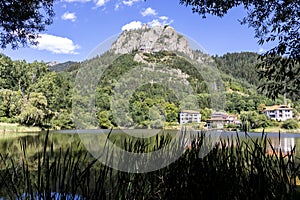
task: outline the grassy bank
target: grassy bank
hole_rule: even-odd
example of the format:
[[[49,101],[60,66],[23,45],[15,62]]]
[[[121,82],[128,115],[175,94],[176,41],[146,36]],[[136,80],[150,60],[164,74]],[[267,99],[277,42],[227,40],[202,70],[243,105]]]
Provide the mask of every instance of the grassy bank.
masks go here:
[[[31,127],[23,126],[19,124],[15,123],[0,123],[0,133],[10,133],[27,132],[36,132],[41,131],[41,128],[37,127]]]
[[[278,127],[265,127],[267,128],[262,128],[252,129],[251,132],[262,132],[264,129],[264,132],[269,133],[278,133],[280,131],[282,133],[300,133],[300,129],[286,129]]]

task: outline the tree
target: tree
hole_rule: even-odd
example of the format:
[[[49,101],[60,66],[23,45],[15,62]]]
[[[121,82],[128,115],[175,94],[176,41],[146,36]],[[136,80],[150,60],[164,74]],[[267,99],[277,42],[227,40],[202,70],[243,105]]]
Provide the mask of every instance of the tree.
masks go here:
[[[14,50],[20,46],[33,45],[37,44],[38,33],[45,30],[45,27],[53,22],[52,18],[54,17],[53,4],[54,0],[2,0],[0,3],[0,48],[6,48],[9,43]]]
[[[48,106],[52,111],[57,111],[60,109],[66,109],[70,108],[72,103],[71,100],[71,93],[72,83],[68,74],[62,72],[58,73],[54,72],[50,72],[48,73],[47,73],[36,81],[36,82],[31,84],[29,90],[37,93],[41,93],[47,98]]]
[[[200,110],[201,114],[201,119],[202,121],[206,121],[211,118],[213,110],[209,108],[205,108]]]
[[[20,115],[18,117],[20,123],[22,124],[35,126],[39,126],[41,127],[45,125],[47,119],[50,114],[50,111],[47,106],[47,100],[45,96],[44,97],[42,93],[36,93],[34,92],[30,93],[29,98],[25,100],[24,105],[22,106]]]
[[[101,111],[99,114],[98,118],[99,120],[99,125],[102,129],[103,128],[107,129],[113,127],[109,118],[109,114],[110,115],[108,111]]]
[[[0,89],[0,117],[8,118],[13,119],[10,121],[14,121],[16,116],[19,115],[22,104],[22,98],[20,92],[7,89]]]
[[[268,96],[275,98],[280,94],[285,93],[300,95],[294,91],[300,86],[299,76],[300,66],[299,68],[300,58],[300,15],[299,11],[300,7],[300,0],[217,0],[180,0],[180,3],[187,6],[191,6],[194,13],[199,13],[204,19],[208,13],[222,18],[231,9],[238,6],[243,6],[247,13],[247,15],[241,20],[241,24],[247,24],[249,27],[254,28],[256,38],[257,38],[260,45],[267,43],[274,43],[275,46],[262,55],[260,60],[261,62],[257,65],[260,76],[266,82],[259,87],[263,90],[268,91]]]
[[[240,118],[242,122],[242,130],[247,131],[249,131],[250,127],[251,129],[260,128],[264,128],[269,126],[272,124],[265,114],[259,114],[255,111],[242,111],[240,117]]]
[[[299,122],[297,120],[291,119],[287,119],[289,120],[284,121],[282,125],[282,128],[289,129],[295,129],[299,128]]]

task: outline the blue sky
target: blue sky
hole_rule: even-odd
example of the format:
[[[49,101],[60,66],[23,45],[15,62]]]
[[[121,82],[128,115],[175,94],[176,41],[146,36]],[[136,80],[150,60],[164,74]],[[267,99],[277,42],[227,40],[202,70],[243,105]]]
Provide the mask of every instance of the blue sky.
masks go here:
[[[24,59],[30,62],[35,60],[48,62],[51,61],[63,62],[71,60],[76,61],[81,61],[87,58],[91,51],[102,42],[113,35],[121,33],[122,29],[129,28],[136,28],[143,24],[148,24],[149,26],[161,24],[169,24],[179,32],[188,36],[198,42],[206,52],[212,55],[222,55],[228,52],[236,52],[247,51],[260,52],[264,49],[258,45],[254,35],[254,31],[246,26],[241,24],[237,21],[247,13],[241,8],[236,8],[232,10],[224,18],[219,18],[212,16],[202,19],[199,15],[192,13],[191,8],[179,4],[179,0],[149,0],[145,1],[141,0],[57,0],[54,7],[56,15],[53,24],[47,27],[47,30],[41,34],[40,43],[37,47],[21,48],[14,50],[7,48],[1,52],[9,56],[14,60],[19,59]]]

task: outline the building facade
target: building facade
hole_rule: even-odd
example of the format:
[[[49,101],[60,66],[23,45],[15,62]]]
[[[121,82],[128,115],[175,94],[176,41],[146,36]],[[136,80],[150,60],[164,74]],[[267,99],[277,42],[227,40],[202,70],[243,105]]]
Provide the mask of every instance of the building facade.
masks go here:
[[[219,129],[224,127],[224,125],[232,124],[239,125],[240,125],[240,121],[239,121],[237,116],[236,115],[228,114],[224,112],[213,112],[211,118],[207,120],[207,124],[206,127],[209,128],[217,128]]]
[[[290,105],[276,105],[272,106],[266,106],[263,110],[263,111],[267,116],[270,119],[280,121],[284,121],[288,119],[292,119],[293,117],[293,108],[290,107]]]
[[[180,124],[193,123],[200,123],[201,121],[201,113],[199,111],[191,110],[182,110],[181,112],[180,110],[179,117],[179,122]]]

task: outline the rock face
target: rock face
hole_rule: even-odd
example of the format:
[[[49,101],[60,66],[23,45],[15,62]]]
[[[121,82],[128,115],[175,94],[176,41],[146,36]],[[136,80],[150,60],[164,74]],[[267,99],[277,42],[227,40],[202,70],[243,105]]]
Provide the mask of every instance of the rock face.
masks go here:
[[[110,51],[119,54],[125,54],[130,53],[135,50],[143,52],[148,52],[171,51],[175,51],[183,53],[193,59],[193,54],[191,48],[190,50],[189,44],[185,37],[178,34],[171,26],[165,25],[167,26],[157,26],[150,28],[145,26],[142,28],[128,31],[124,31],[113,44]]]

